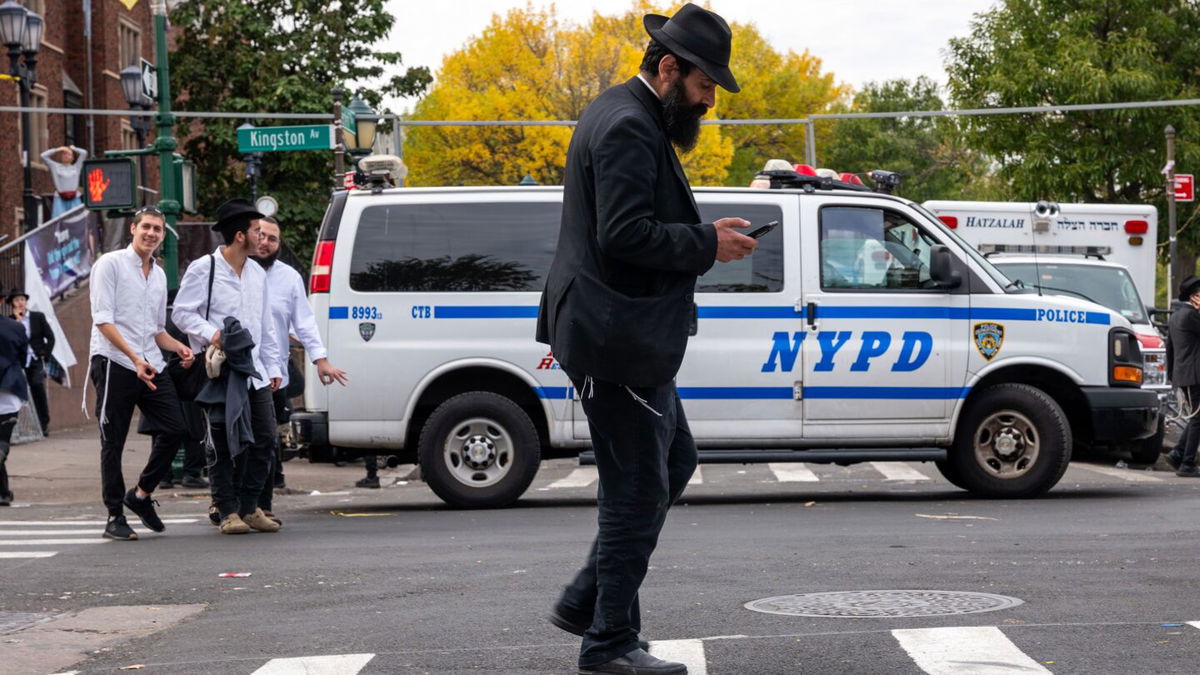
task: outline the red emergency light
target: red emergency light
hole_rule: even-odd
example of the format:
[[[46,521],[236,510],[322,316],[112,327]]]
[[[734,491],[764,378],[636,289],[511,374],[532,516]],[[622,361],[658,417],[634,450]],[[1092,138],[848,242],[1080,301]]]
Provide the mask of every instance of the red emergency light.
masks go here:
[[[839,178],[842,182],[859,185],[864,185],[863,181],[855,174],[847,172],[840,174],[840,178]]]
[[[950,229],[957,229],[958,225],[958,220],[956,216],[946,215],[941,215],[937,217],[941,221]]]
[[[817,172],[812,166],[805,164],[797,164],[793,167],[797,174],[809,176],[817,176]]]
[[[1125,232],[1130,235],[1145,235],[1148,231],[1148,221],[1142,220],[1130,220],[1125,222]]]

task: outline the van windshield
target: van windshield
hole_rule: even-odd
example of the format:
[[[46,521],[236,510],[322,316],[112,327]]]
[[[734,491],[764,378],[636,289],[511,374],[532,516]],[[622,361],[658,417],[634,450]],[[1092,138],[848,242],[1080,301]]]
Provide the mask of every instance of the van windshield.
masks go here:
[[[994,261],[995,266],[1012,280],[1020,280],[1026,288],[1039,288],[1045,293],[1057,294],[1086,299],[1118,312],[1132,323],[1143,323],[1147,321],[1145,310],[1129,272],[1125,268],[1063,263],[1044,263]]]
[[[938,227],[940,233],[955,241],[996,283],[1002,287],[1006,287],[1010,280],[997,270],[991,261],[978,252],[975,247],[968,243],[947,226],[930,211],[919,203],[911,202],[908,204],[925,216]]]

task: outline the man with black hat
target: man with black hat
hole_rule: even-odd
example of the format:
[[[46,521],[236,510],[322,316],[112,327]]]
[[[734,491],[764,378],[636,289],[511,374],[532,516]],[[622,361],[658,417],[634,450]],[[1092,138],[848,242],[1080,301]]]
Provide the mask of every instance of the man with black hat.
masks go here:
[[[55,344],[55,336],[43,312],[28,311],[27,306],[29,296],[22,290],[13,290],[6,299],[12,310],[12,319],[22,324],[29,339],[29,345],[25,365],[26,378],[43,435],[48,434],[49,412],[45,383],[46,375],[45,362],[51,357]]]
[[[10,453],[11,438],[21,406],[27,395],[23,361],[28,349],[28,339],[22,326],[12,318],[0,317],[0,506],[10,506],[14,498],[10,487],[6,463]]]
[[[703,224],[675,150],[691,151],[698,139],[701,118],[714,104],[717,85],[733,93],[740,89],[728,66],[732,34],[724,19],[712,12],[688,3],[671,18],[646,14],[643,23],[651,38],[637,76],[602,93],[582,114],[568,149],[560,236],[538,315],[537,340],[547,343],[571,380],[587,414],[600,477],[598,495],[599,531],[585,564],[553,608],[550,619],[557,627],[583,636],[579,662],[580,673],[685,673],[687,667],[650,656],[639,639],[638,593],[670,505],[680,496],[697,463],[697,452],[674,385],[695,311],[693,292],[697,278],[715,263],[741,259],[755,249],[757,241],[736,231],[750,223],[734,216]]]
[[[277,532],[280,526],[268,518],[258,506],[258,499],[267,478],[276,429],[272,394],[281,384],[280,359],[270,311],[269,289],[264,268],[247,260],[257,252],[260,227],[254,222],[263,217],[247,200],[233,199],[220,206],[212,229],[221,233],[224,243],[212,253],[193,261],[185,273],[175,300],[172,318],[178,328],[188,335],[192,348],[199,353],[212,345],[220,350],[227,317],[235,319],[253,344],[250,353],[254,376],[249,381],[248,402],[250,429],[242,442],[229,443],[229,426],[235,423],[210,424],[207,446],[210,489],[220,515],[220,531],[224,534],[244,534],[252,529],[265,532]]]
[[[146,207],[136,212],[130,227],[132,242],[127,248],[101,256],[92,268],[89,283],[93,327],[89,350],[89,375],[96,389],[96,412],[101,434],[101,475],[103,499],[109,515],[103,537],[119,540],[137,540],[137,534],[127,525],[122,506],[130,508],[152,531],[161,532],[166,528],[156,513],[151,494],[169,470],[186,430],[173,382],[166,372],[161,348],[177,353],[186,365],[192,363],[192,351],[165,331],[167,286],[166,275],[152,256],[165,237],[165,216],[155,207]],[[121,462],[124,446],[135,405],[156,432],[149,459],[135,487],[125,492]]]
[[[1200,310],[1200,279],[1193,275],[1188,277],[1181,282],[1178,302],[1173,303],[1167,343],[1167,364],[1173,386],[1183,390],[1187,403],[1185,413],[1191,415],[1178,443],[1166,457],[1166,461],[1176,470],[1176,475],[1183,477],[1200,477],[1200,471],[1197,467],[1197,448],[1200,443]]]

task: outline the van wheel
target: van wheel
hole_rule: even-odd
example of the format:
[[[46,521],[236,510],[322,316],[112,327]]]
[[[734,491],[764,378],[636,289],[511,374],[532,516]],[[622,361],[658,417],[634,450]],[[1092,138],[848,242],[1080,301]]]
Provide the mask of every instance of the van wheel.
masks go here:
[[[418,443],[419,461],[423,477],[435,494],[449,505],[459,508],[493,508],[509,506],[521,496],[532,482],[540,463],[540,447],[536,430],[528,415],[510,399],[494,393],[477,391],[456,395],[437,407],[423,426]]]
[[[1040,496],[1053,487],[1063,475],[1071,458],[1072,435],[1068,421],[1060,406],[1043,391],[1025,384],[1008,383],[989,387],[970,402],[962,417],[949,458],[951,473],[961,480],[960,486],[971,492],[987,497],[1020,498]]]
[[[961,489],[968,489],[951,460],[935,461],[935,466],[944,478],[953,485]]]
[[[1155,434],[1145,439],[1131,442],[1128,447],[1132,461],[1141,464],[1155,464],[1162,453],[1165,434],[1165,421],[1160,418]]]

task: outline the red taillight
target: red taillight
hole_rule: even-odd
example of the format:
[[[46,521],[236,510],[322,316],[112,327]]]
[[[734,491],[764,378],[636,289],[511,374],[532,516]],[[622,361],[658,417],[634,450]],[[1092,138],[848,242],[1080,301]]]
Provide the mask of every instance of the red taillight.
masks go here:
[[[1142,334],[1140,333],[1136,335],[1142,349],[1162,349],[1164,346],[1164,341],[1159,335]]]
[[[953,229],[957,229],[958,223],[957,217],[948,215],[942,215],[938,216],[939,220],[943,222],[948,228]]]
[[[310,293],[326,293],[330,292],[331,269],[335,246],[335,240],[318,241],[315,249],[310,276]]]
[[[1148,221],[1142,220],[1131,220],[1125,222],[1125,233],[1132,235],[1142,235],[1148,233]]]
[[[801,175],[813,176],[817,176],[817,172],[812,166],[805,164],[798,164],[794,166],[794,170]]]
[[[840,179],[842,182],[859,185],[863,185],[862,180],[855,174],[846,172],[840,175]]]

